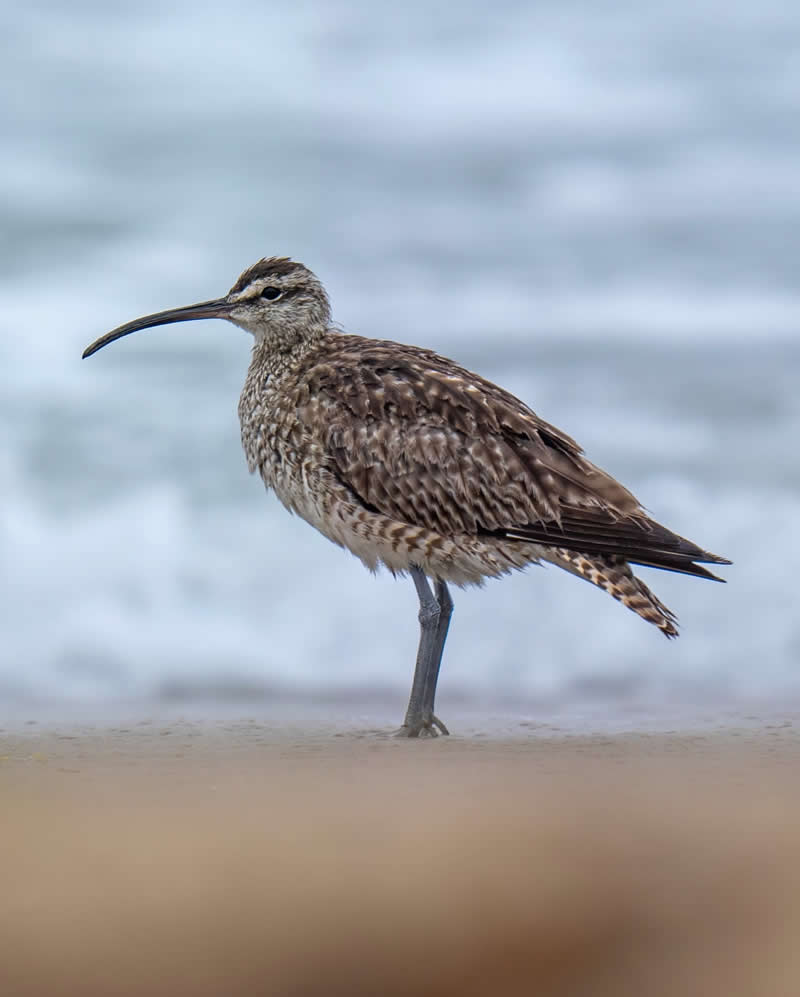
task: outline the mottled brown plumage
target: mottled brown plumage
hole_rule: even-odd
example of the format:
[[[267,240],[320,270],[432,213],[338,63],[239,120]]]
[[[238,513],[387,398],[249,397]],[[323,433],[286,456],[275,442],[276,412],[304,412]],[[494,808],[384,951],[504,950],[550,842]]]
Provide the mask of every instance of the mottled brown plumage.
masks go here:
[[[404,730],[413,735],[445,728],[432,714],[436,675],[449,619],[447,584],[470,585],[545,560],[594,583],[670,637],[678,634],[675,617],[631,571],[631,562],[714,579],[698,562],[727,563],[650,519],[632,493],[588,460],[573,439],[541,419],[516,396],[428,349],[339,333],[331,327],[329,303],[321,284],[306,267],[285,258],[263,259],[243,273],[225,298],[140,319],[108,334],[87,350],[86,355],[135,329],[193,318],[224,317],[254,334],[255,345],[239,406],[243,445],[249,466],[284,503],[335,543],[352,551],[373,571],[382,563],[395,573],[411,572],[417,586],[425,620],[415,683]],[[424,576],[437,581],[437,598],[432,598]],[[422,654],[427,634],[431,647]]]

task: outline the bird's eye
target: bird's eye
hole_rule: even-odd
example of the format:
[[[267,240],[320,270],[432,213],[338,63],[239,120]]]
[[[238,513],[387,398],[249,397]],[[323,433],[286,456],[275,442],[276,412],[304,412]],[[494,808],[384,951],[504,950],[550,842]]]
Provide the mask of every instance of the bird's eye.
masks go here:
[[[274,300],[278,298],[282,293],[280,289],[273,286],[269,286],[263,289],[260,296],[269,300]]]

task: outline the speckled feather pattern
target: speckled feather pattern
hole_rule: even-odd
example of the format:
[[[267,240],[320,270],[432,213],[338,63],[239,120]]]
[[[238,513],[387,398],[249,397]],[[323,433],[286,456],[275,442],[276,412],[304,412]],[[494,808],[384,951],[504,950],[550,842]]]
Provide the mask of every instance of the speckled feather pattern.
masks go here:
[[[303,265],[286,257],[270,257],[249,266],[222,297],[146,315],[112,329],[85,348],[84,358],[131,333],[157,326],[201,319],[224,319],[252,333],[255,345],[239,404],[242,442],[249,466],[288,508],[373,570],[384,564],[393,574],[411,573],[419,600],[420,639],[408,707],[399,734],[411,738],[449,733],[435,711],[436,685],[453,606],[447,583],[473,585],[534,563],[548,562],[594,584],[670,637],[677,636],[676,618],[632,571],[633,563],[714,579],[702,563],[729,563],[654,522],[627,488],[586,459],[579,445],[507,391],[429,349],[340,333],[332,324],[329,298],[317,277]]]
[[[375,570],[381,563],[397,574],[416,564],[431,576],[463,586],[546,560],[594,583],[671,637],[677,634],[674,615],[633,575],[629,561],[710,577],[695,561],[723,561],[652,521],[627,489],[587,460],[574,440],[544,421],[510,393],[428,349],[338,333],[324,324],[306,331],[286,329],[279,343],[274,336],[257,339],[239,407],[243,445],[251,472],[256,470],[285,506]]]

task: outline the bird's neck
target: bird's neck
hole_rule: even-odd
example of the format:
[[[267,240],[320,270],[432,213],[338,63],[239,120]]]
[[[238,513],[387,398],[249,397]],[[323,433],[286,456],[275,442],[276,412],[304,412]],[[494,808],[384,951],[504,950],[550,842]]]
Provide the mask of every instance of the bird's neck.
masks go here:
[[[265,374],[276,377],[302,366],[306,357],[315,351],[329,333],[324,326],[299,329],[287,325],[276,330],[272,330],[261,336],[256,336],[252,353],[251,368],[257,368]]]

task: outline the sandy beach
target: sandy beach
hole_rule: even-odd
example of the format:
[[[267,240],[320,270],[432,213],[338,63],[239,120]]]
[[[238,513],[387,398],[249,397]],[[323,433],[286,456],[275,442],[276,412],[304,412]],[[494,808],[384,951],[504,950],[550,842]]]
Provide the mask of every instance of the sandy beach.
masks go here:
[[[753,714],[711,719],[685,730],[566,730],[508,713],[486,718],[465,710],[447,717],[456,735],[417,743],[390,738],[381,709],[354,715],[344,706],[302,707],[127,711],[114,717],[22,715],[0,735],[0,786],[3,798],[0,990],[5,994],[494,994],[795,994],[799,991],[800,809],[795,792],[800,750],[796,717]]]

